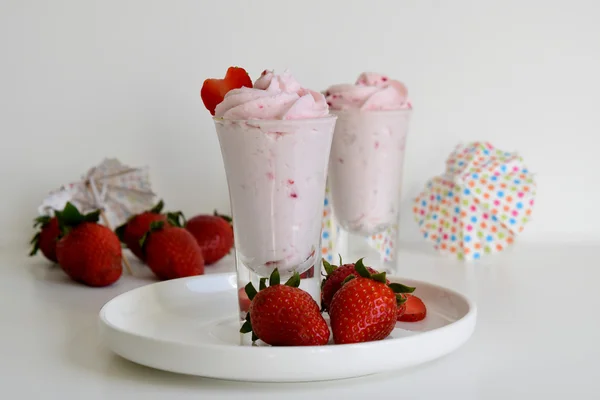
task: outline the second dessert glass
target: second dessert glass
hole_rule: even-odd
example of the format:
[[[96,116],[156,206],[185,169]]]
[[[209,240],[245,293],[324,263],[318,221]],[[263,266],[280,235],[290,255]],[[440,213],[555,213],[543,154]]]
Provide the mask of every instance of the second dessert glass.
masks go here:
[[[330,105],[330,112],[338,116],[331,150],[328,179],[333,216],[339,228],[334,245],[335,252],[348,262],[355,261],[359,256],[365,258],[365,263],[379,270],[396,273],[399,219],[405,148],[412,108],[407,99],[407,91],[404,85],[383,75],[363,72],[355,84],[334,85],[326,91],[326,97]],[[385,242],[379,251],[369,243],[369,237],[371,242]]]
[[[409,109],[386,111],[363,111],[357,110],[331,111],[338,116],[331,152],[329,170],[329,181],[333,211],[336,221],[341,227],[336,244],[336,250],[343,258],[350,257],[350,262],[358,255],[366,255],[365,261],[377,269],[393,273],[396,269],[397,254],[388,254],[384,257],[368,245],[366,238],[373,235],[390,234],[396,236],[392,239],[396,242],[400,215],[399,209],[402,183],[405,145],[411,113]],[[397,252],[397,242],[392,251]]]

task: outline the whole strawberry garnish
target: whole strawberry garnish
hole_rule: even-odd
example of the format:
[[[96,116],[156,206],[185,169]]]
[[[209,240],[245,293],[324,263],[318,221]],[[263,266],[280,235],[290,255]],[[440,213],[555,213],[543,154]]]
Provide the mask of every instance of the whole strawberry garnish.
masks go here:
[[[62,269],[74,280],[89,286],[98,287],[111,285],[122,276],[122,254],[121,245],[118,238],[112,230],[105,226],[98,224],[99,210],[83,216],[74,205],[68,202],[63,211],[57,211],[56,215],[61,232],[61,238],[58,242],[56,248],[57,259]]]
[[[165,280],[200,275],[204,274],[204,260],[202,256],[202,251],[193,236],[185,229],[179,225],[179,221],[170,219],[168,223],[161,221],[156,221],[151,223],[150,229],[140,242],[146,262],[149,267],[160,280]]]
[[[199,215],[192,218],[186,222],[185,227],[194,237],[202,249],[202,253],[204,258],[205,264],[208,265],[215,263],[227,255],[233,246],[234,241],[233,236],[233,231],[230,218],[220,215],[215,211],[214,215]]]
[[[300,278],[297,272],[283,285],[280,284],[279,271],[275,269],[269,279],[269,287],[266,287],[266,278],[261,279],[258,293],[251,282],[244,288],[251,301],[249,311],[246,315],[246,320],[239,332],[246,333],[252,332],[253,341],[258,339],[273,346],[303,346],[324,345],[328,343],[330,334],[327,324],[319,310],[319,306],[309,294],[299,288]]]
[[[340,288],[333,297],[330,306],[329,313],[334,342],[338,344],[356,343],[381,340],[387,337],[394,329],[398,313],[398,304],[406,300],[396,293],[415,291],[413,289],[397,283],[386,284],[386,272],[371,274],[360,259],[355,264],[356,277],[354,274],[348,276]]]
[[[167,216],[161,213],[165,203],[161,200],[151,209],[131,217],[127,222],[117,228],[115,232],[121,241],[142,261],[144,261],[144,256],[139,243],[141,239],[148,231],[152,222],[159,221],[167,221]]]
[[[253,87],[252,82],[247,72],[243,68],[235,67],[229,67],[224,79],[206,79],[203,84],[200,94],[205,107],[210,111],[211,115],[215,115],[215,109],[218,104],[222,102],[226,94],[231,90],[243,87]]]
[[[324,259],[322,261],[326,273],[326,277],[321,284],[321,300],[323,310],[327,311],[334,295],[341,287],[345,279],[350,275],[356,275],[355,264],[342,264],[342,260],[340,255],[340,265],[338,266],[332,265]],[[378,274],[379,272],[372,268],[367,267],[367,270],[372,274]]]
[[[34,220],[34,228],[39,226],[40,230],[35,234],[30,243],[33,247],[29,255],[32,256],[36,254],[38,250],[41,250],[42,254],[49,260],[55,263],[58,262],[56,255],[56,245],[60,235],[60,231],[58,221],[56,217],[40,216]]]
[[[423,320],[427,314],[427,310],[425,305],[421,299],[416,296],[411,294],[407,294],[407,299],[405,303],[405,309],[402,315],[398,315],[398,321],[407,322],[417,322]]]

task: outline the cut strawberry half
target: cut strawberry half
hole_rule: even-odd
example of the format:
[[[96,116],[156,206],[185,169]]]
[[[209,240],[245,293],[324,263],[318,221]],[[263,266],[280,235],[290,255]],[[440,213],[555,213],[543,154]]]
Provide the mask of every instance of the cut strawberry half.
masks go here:
[[[407,322],[415,322],[423,320],[426,316],[427,312],[426,307],[422,300],[416,296],[408,294],[404,294],[407,298],[406,302],[404,303],[405,307],[404,313],[400,316],[398,316],[398,321]]]
[[[203,84],[200,94],[205,107],[210,111],[211,115],[215,115],[215,109],[218,104],[222,102],[226,94],[231,90],[243,87],[253,87],[252,82],[247,72],[243,68],[237,67],[229,67],[224,79],[206,79]]]
[[[406,302],[407,301],[403,302],[397,306],[397,320],[400,321],[401,321],[401,317],[403,316],[406,311]],[[402,298],[406,299],[407,298],[406,294],[401,294]]]

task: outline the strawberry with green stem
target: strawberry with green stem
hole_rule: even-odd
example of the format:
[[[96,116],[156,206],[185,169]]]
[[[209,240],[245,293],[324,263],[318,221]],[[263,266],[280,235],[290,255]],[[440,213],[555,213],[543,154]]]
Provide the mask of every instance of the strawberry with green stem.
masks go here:
[[[105,226],[98,224],[100,214],[99,210],[86,214],[81,214],[73,204],[67,203],[64,210],[55,212],[61,234],[60,239],[56,246],[56,253],[59,264],[66,274],[76,281],[92,287],[99,287],[111,285],[122,276],[122,249],[118,238],[112,230]]]
[[[121,241],[133,252],[136,257],[142,261],[144,261],[144,256],[139,243],[141,239],[148,231],[152,222],[159,221],[167,222],[167,216],[161,213],[165,204],[161,199],[153,208],[129,218],[127,222],[116,228],[115,232]]]
[[[200,275],[204,274],[204,260],[202,256],[202,251],[195,239],[187,230],[182,227],[180,218],[176,218],[177,213],[171,213],[168,218],[168,222],[162,221],[155,221],[150,224],[150,228],[140,241],[140,245],[146,262],[149,267],[160,280],[165,280]]]
[[[245,286],[245,292],[251,301],[245,322],[239,331],[243,333],[252,333],[252,340],[255,341],[259,339],[272,346],[312,346],[328,344],[330,332],[326,322],[320,312],[318,305],[308,293],[300,289],[300,275],[296,272],[284,285],[280,284],[280,276],[276,268],[269,277],[269,286],[266,285],[267,278],[260,279],[259,290],[258,292],[250,282]]]
[[[32,248],[28,256],[32,256],[37,254],[38,250],[41,250],[42,254],[49,260],[55,263],[58,262],[56,254],[56,245],[61,234],[57,218],[48,216],[40,216],[40,217],[35,218],[33,228],[39,228],[39,230],[30,241]]]
[[[417,322],[422,320],[426,318],[427,313],[427,309],[423,301],[418,297],[412,294],[406,294],[407,301],[403,304],[404,308],[403,312],[398,314],[398,321],[405,322]]]
[[[398,313],[398,306],[407,300],[404,294],[413,292],[415,288],[405,286],[399,283],[386,283],[386,272],[373,274],[364,266],[362,258],[355,263],[355,274],[347,275],[340,289],[334,295],[329,308],[329,313],[334,342],[338,344],[356,343],[381,340],[387,337],[394,329]]]
[[[355,265],[354,263],[343,264],[341,255],[339,255],[339,266],[332,265],[324,259],[322,261],[325,271],[325,278],[321,283],[321,302],[323,311],[327,311],[334,295],[341,287],[345,279],[350,275],[356,274]],[[367,270],[372,274],[376,274],[380,272],[367,266]]]

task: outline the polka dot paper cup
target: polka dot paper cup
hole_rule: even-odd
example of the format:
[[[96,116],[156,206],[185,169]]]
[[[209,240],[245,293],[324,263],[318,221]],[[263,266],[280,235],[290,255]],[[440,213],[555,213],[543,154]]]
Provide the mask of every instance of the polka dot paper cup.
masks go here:
[[[443,254],[452,256],[462,260],[477,260],[488,254],[499,252],[511,245],[530,219],[532,213],[536,191],[536,185],[533,175],[525,166],[521,157],[515,153],[506,152],[496,149],[489,143],[474,142],[468,145],[459,145],[447,160],[445,174],[431,179],[421,194],[416,198],[413,210],[417,222],[424,238],[432,243],[434,247]]]

